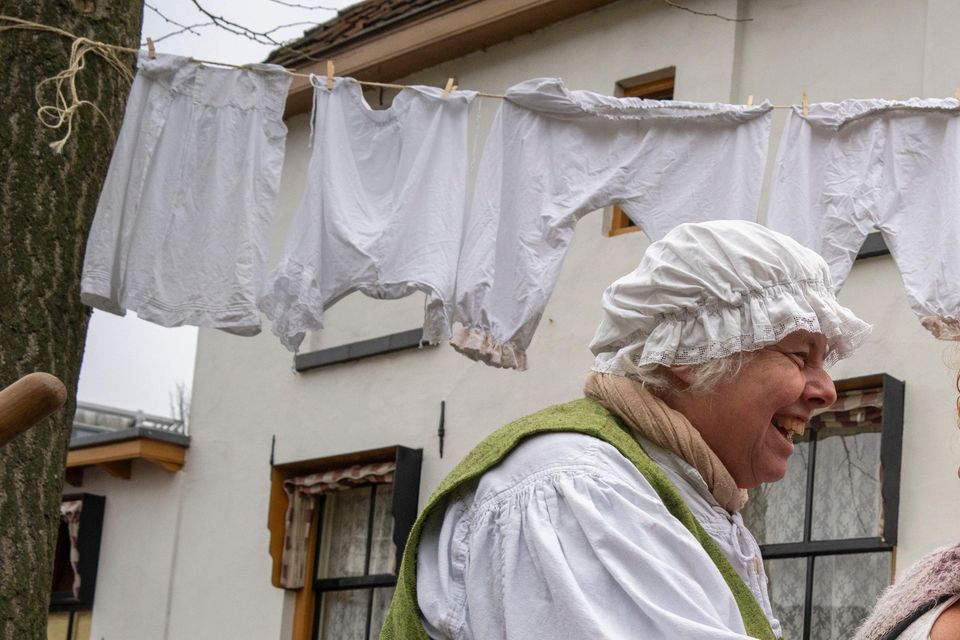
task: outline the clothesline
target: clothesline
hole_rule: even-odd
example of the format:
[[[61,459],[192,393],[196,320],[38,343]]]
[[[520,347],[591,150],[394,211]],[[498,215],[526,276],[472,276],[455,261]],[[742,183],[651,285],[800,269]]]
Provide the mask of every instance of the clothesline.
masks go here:
[[[145,47],[150,58],[157,56],[153,40],[149,36],[143,46],[136,48],[102,42],[79,36],[61,28],[5,15],[0,15],[0,32],[12,29],[30,29],[50,32],[72,39],[70,62],[66,69],[55,75],[39,82],[36,88],[38,107],[37,115],[42,125],[52,129],[67,127],[66,134],[60,139],[49,144],[55,151],[60,152],[71,134],[73,114],[83,105],[89,105],[102,115],[96,104],[80,98],[77,92],[75,81],[76,76],[83,67],[86,54],[91,52],[97,54],[130,82],[134,79],[128,67],[117,55],[118,51],[137,53]],[[255,66],[191,58],[193,63],[256,71]],[[768,105],[774,109],[792,109],[800,107],[805,117],[809,111],[809,101],[807,91],[802,91],[800,104]],[[353,79],[358,85],[402,90],[411,87],[407,85]],[[55,89],[53,104],[44,104],[40,97],[40,89],[49,84],[53,84]],[[326,87],[332,89],[335,69],[333,60],[328,60],[326,66]],[[280,67],[291,76],[302,78],[324,77],[318,74],[308,74]],[[457,87],[454,78],[449,78],[443,90],[444,97]],[[487,98],[505,99],[504,94],[476,91],[476,95]],[[751,94],[746,103],[747,108],[754,105],[754,98]],[[953,95],[960,100],[960,87]]]
[[[143,46],[136,48],[102,42],[79,36],[60,28],[5,15],[0,15],[0,22],[5,21],[12,23],[17,26],[0,26],[0,31],[16,28],[43,30],[58,34],[73,40],[75,50],[79,45],[84,49],[78,59],[73,55],[70,67],[53,78],[43,81],[41,85],[60,77],[72,84],[72,79],[82,66],[82,55],[89,51],[96,53],[116,67],[114,51],[137,53],[145,47],[152,58],[156,55],[152,39],[148,37]],[[65,122],[69,125],[70,112],[80,105],[76,104],[67,108],[42,105],[41,110],[48,113],[52,110],[57,113],[58,126]],[[192,58],[189,59],[195,63],[247,70],[257,70],[249,65],[240,65],[232,63]],[[402,90],[411,85],[360,80],[354,80],[362,86],[378,87]],[[771,105],[775,109],[789,109],[799,106],[806,108],[808,104],[805,91],[801,105]],[[504,99],[505,95],[491,92],[475,91],[478,96],[489,98]],[[283,68],[291,76],[309,79],[313,75]],[[332,80],[333,74],[333,62],[328,60],[327,67],[328,87]],[[448,92],[453,88],[449,79],[444,91]],[[752,95],[746,105],[753,106]],[[59,93],[57,103],[64,104],[65,100],[61,102]],[[65,142],[66,138],[57,143]]]

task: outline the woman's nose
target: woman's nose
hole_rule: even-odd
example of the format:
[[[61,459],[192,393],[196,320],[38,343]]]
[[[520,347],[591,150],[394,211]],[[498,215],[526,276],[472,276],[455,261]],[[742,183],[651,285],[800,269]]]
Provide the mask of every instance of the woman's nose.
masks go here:
[[[808,402],[817,407],[827,407],[831,405],[836,401],[837,397],[836,389],[833,381],[827,371],[821,368],[811,368],[804,392],[804,397]]]

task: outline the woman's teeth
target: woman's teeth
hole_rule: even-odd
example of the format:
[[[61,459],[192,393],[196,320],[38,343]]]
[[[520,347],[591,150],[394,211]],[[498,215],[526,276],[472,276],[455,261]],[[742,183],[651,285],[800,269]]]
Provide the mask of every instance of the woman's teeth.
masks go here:
[[[773,418],[772,424],[776,427],[786,436],[793,434],[800,436],[804,434],[806,423],[803,421],[796,418],[784,416],[778,416]]]

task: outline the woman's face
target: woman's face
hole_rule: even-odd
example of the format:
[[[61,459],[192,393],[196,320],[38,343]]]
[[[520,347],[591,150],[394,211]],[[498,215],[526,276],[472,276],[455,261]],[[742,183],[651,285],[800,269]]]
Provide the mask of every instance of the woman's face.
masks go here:
[[[735,378],[720,384],[709,394],[677,393],[669,403],[686,416],[729,471],[739,487],[748,488],[782,479],[786,472],[788,459],[793,452],[792,434],[788,430],[791,424],[807,424],[813,410],[830,405],[837,399],[833,381],[823,367],[826,350],[826,341],[823,335],[800,331],[789,335],[777,344],[753,353]],[[673,371],[682,380],[685,374],[682,369]]]

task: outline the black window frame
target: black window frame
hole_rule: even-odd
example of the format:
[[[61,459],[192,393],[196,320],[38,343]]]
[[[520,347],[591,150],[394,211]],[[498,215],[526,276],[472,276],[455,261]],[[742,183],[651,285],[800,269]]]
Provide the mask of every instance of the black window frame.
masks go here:
[[[836,381],[838,391],[852,391],[881,388],[882,392],[880,463],[882,470],[881,490],[883,529],[881,536],[827,540],[811,540],[814,486],[816,474],[816,451],[817,431],[810,428],[810,449],[805,494],[803,541],[759,545],[763,561],[799,558],[806,558],[806,579],[804,587],[803,640],[810,639],[816,557],[889,552],[892,558],[897,544],[905,383],[887,374],[883,373]]]
[[[80,612],[92,611],[94,603],[105,505],[105,497],[88,493],[61,495],[61,502],[80,500],[83,504],[81,509],[77,542],[79,557],[78,568],[81,578],[81,582],[78,596],[74,596],[72,588],[55,591],[56,583],[51,584],[49,613],[68,613],[66,639],[72,640],[76,632],[77,616]],[[69,560],[69,538],[64,542],[60,536],[69,536],[66,524],[60,521],[55,561],[55,573],[65,572],[72,576],[73,570]],[[61,550],[65,548],[66,557],[63,558]]]
[[[393,574],[369,574],[372,542],[372,530],[376,505],[376,490],[379,484],[360,485],[360,489],[367,485],[371,493],[367,524],[365,567],[363,576],[319,578],[313,575],[313,618],[310,637],[315,640],[319,638],[321,618],[323,614],[323,594],[336,591],[368,589],[370,594],[368,602],[365,637],[369,637],[373,605],[373,588],[396,587],[401,560],[408,536],[417,517],[422,461],[422,450],[396,446],[396,453],[391,512],[394,522],[393,539],[396,549]],[[326,497],[322,495],[318,502],[317,533],[315,542],[314,559],[318,558],[322,542],[322,527]]]

